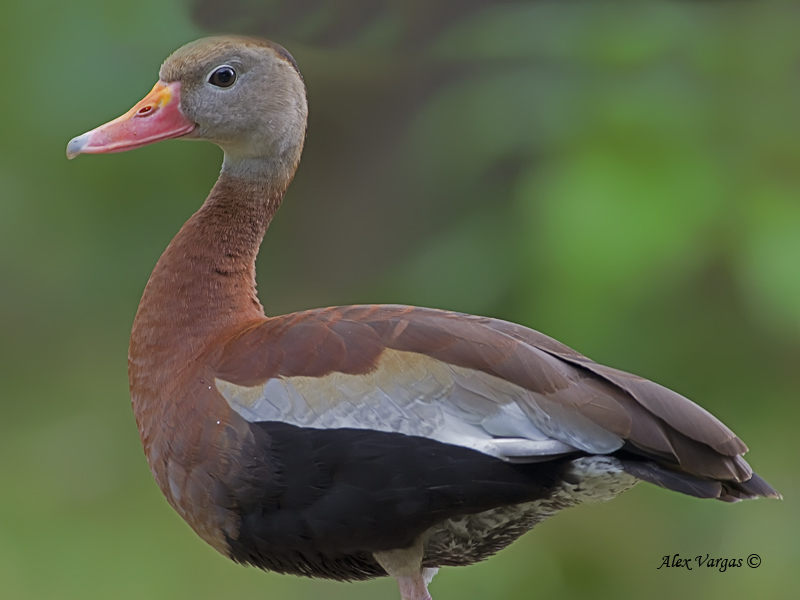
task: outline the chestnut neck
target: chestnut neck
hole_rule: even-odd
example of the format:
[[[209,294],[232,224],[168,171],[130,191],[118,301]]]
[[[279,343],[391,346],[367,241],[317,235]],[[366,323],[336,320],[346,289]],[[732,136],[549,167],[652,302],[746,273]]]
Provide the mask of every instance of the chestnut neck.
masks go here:
[[[133,377],[134,365],[149,371],[173,372],[197,357],[215,340],[245,323],[264,318],[264,311],[256,295],[255,260],[265,232],[280,204],[291,176],[276,176],[263,169],[235,169],[226,164],[203,206],[187,221],[160,258],[147,284],[133,325],[129,357]]]

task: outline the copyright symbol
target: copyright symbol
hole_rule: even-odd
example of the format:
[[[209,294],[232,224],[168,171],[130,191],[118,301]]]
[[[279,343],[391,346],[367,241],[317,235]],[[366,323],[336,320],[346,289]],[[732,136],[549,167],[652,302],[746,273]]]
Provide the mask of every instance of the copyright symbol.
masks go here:
[[[748,566],[752,568],[758,568],[761,563],[761,557],[757,554],[752,554],[748,556],[747,561]]]

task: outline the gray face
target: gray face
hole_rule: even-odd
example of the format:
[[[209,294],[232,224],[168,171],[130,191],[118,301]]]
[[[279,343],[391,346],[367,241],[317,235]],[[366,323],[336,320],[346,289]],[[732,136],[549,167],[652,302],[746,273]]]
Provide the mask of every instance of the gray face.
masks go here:
[[[181,81],[181,111],[198,125],[186,138],[209,140],[222,147],[226,154],[226,160],[268,157],[273,159],[290,158],[302,144],[306,128],[307,106],[305,87],[290,55],[279,46],[243,38],[209,38],[185,46],[170,56],[161,68],[160,77],[164,82]]]

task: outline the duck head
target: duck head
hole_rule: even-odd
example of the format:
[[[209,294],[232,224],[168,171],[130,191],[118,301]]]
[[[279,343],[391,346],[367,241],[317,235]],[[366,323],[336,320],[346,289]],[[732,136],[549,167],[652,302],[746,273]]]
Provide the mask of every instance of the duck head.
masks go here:
[[[265,40],[237,37],[213,37],[192,42],[174,52],[161,67],[158,82],[147,96],[122,116],[71,140],[66,149],[70,160],[80,154],[123,152],[170,138],[208,140],[220,146],[226,155],[223,170],[245,171],[260,170],[265,162],[293,171],[298,162],[305,135],[308,108],[305,87],[295,61],[281,46]]]

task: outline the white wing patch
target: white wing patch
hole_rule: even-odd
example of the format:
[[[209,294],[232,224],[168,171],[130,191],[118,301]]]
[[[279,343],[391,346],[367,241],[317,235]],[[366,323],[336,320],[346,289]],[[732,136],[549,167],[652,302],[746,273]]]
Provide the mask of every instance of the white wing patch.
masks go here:
[[[610,453],[623,445],[621,439],[577,413],[549,399],[494,376],[470,369],[453,366],[422,354],[387,349],[376,369],[364,375],[351,375],[335,372],[322,377],[278,377],[254,387],[241,386],[219,379],[215,380],[217,388],[236,412],[250,422],[273,421],[319,429],[347,428],[366,429],[425,437],[446,443],[467,447],[507,460],[530,460],[580,450],[595,453]]]

